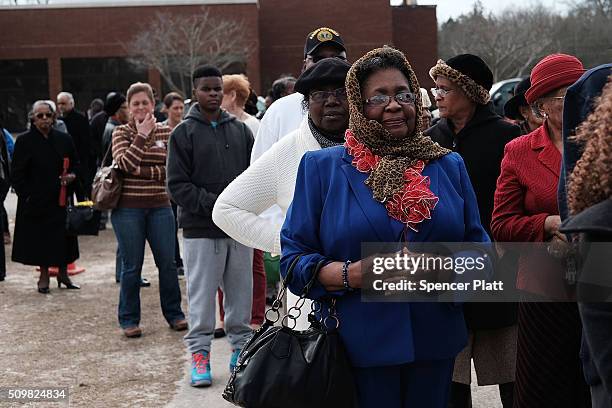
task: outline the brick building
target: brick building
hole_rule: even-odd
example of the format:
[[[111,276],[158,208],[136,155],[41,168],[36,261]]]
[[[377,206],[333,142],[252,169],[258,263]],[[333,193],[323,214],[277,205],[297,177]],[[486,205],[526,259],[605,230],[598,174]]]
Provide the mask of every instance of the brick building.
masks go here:
[[[163,93],[168,90],[157,70],[136,70],[126,60],[127,54],[124,45],[145,23],[160,11],[188,15],[200,12],[204,6],[212,15],[242,21],[253,50],[244,63],[245,71],[258,94],[267,88],[277,76],[284,73],[300,74],[305,35],[314,28],[328,26],[340,31],[347,46],[350,60],[354,60],[372,48],[386,44],[393,45],[406,53],[424,86],[431,84],[426,72],[437,59],[437,27],[435,6],[390,6],[389,0],[173,0],[126,0],[113,2],[93,2],[74,5],[22,6],[0,7],[0,26],[2,30],[0,45],[0,108],[5,118],[5,126],[12,130],[23,128],[25,115],[31,103],[37,99],[53,99],[60,90],[74,93],[78,109],[85,110],[93,97],[103,97],[110,90],[124,90],[134,81],[147,81]]]

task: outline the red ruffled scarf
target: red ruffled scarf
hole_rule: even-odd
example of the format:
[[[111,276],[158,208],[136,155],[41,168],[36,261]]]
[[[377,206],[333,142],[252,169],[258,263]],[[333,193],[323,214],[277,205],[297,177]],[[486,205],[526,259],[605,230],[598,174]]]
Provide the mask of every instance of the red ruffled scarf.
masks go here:
[[[405,224],[414,231],[418,233],[417,225],[426,219],[431,219],[431,213],[440,199],[429,190],[430,182],[429,177],[421,175],[426,163],[422,160],[418,160],[415,165],[405,170],[404,175],[405,184],[403,190],[399,193],[395,193],[390,201],[385,202],[386,210],[391,217]],[[380,160],[380,156],[376,155],[367,147],[358,141],[349,128],[346,132],[344,145],[349,154],[353,156],[352,165],[359,171],[365,173],[369,173],[378,166]]]

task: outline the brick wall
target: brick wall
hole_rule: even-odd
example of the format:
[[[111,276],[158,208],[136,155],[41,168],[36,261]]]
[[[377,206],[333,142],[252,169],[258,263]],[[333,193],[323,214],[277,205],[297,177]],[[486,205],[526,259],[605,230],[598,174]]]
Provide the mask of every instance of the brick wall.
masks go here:
[[[303,48],[307,34],[318,27],[326,26],[334,29],[340,33],[347,47],[349,61],[354,61],[371,49],[391,43],[393,38],[391,8],[388,0],[365,0],[361,1],[347,0],[260,0],[259,26],[261,47],[260,52],[262,84],[266,87],[282,73],[300,74],[303,60]]]
[[[392,8],[393,34],[393,42],[394,46],[403,51],[406,55],[416,73],[421,86],[427,89],[433,87],[433,82],[429,76],[428,71],[437,62],[437,22],[435,6],[398,6]]]
[[[52,61],[59,58],[116,57],[126,56],[126,51],[122,45],[150,19],[158,12],[169,12],[190,15],[201,11],[201,5],[175,5],[171,7],[164,6],[60,8],[0,9],[0,27],[2,27],[2,42],[0,42],[0,59],[19,59],[46,58]],[[205,6],[212,15],[244,21],[246,29],[245,38],[255,42],[255,50],[259,46],[257,4],[221,4]],[[259,86],[259,54],[253,51],[247,61],[247,74],[257,89]],[[50,73],[50,90],[62,87],[56,73]]]

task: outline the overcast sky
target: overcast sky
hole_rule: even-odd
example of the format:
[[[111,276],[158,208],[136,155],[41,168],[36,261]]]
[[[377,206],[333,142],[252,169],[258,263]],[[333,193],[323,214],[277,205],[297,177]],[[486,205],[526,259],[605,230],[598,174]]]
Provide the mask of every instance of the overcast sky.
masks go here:
[[[451,17],[455,17],[459,15],[470,11],[475,0],[417,0],[419,5],[437,5],[437,15],[438,23],[442,23]],[[542,0],[538,2],[534,0],[515,0],[511,2],[502,0],[480,0],[486,10],[492,11],[495,13],[499,13],[509,7],[528,7],[540,3],[547,7],[553,8],[562,12],[567,9],[567,0]],[[404,0],[391,0],[391,4],[402,4]]]

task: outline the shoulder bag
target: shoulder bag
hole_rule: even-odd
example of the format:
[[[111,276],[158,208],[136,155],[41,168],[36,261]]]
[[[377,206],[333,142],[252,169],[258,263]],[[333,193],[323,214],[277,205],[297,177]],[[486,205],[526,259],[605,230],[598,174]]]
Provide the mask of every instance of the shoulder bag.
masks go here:
[[[123,175],[114,161],[113,161],[110,166],[101,166],[94,178],[92,186],[92,200],[94,203],[94,209],[103,211],[114,209],[117,205],[121,196],[123,181]],[[103,158],[102,163],[104,163],[108,155],[112,149],[112,142],[111,142]]]
[[[292,330],[304,304],[306,296],[316,280],[324,261],[319,262],[310,281],[294,306],[281,318],[282,300],[299,257],[292,262],[278,295],[271,308],[266,312],[266,320],[262,327],[258,329],[244,347],[223,394],[226,400],[238,406],[252,408],[353,408],[356,404],[356,392],[350,363],[338,332],[339,322],[335,308],[335,297],[324,301],[314,301],[309,317],[311,325],[307,331]],[[277,327],[273,324],[280,321]]]

